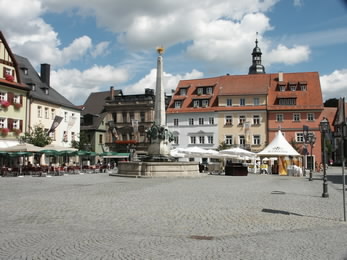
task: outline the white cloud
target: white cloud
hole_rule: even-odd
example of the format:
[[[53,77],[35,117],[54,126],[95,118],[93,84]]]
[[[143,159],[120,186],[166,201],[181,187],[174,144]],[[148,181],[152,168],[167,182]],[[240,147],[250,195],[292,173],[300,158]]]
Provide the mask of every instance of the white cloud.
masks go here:
[[[324,75],[320,77],[321,86],[323,94],[323,99],[325,100],[333,98],[347,97],[347,69],[343,69],[341,70],[336,70],[330,74],[328,75]]]
[[[294,46],[293,48],[289,48],[281,44],[279,45],[278,45],[276,49],[271,50],[270,52],[266,54],[266,59],[268,64],[275,63],[281,63],[290,65],[306,61],[309,59],[310,52],[311,52],[309,47],[307,46]]]
[[[113,85],[122,83],[128,80],[128,72],[123,69],[110,66],[104,66],[104,67],[95,65],[91,68],[84,71],[80,71],[76,69],[69,70],[67,69],[62,69],[51,72],[51,84],[59,93],[63,95],[69,100],[76,105],[83,104],[90,93],[93,92],[103,91],[102,88],[108,88]]]
[[[108,49],[110,42],[106,41],[102,42],[101,42],[95,46],[96,47],[92,50],[91,54],[93,58],[94,56],[94,58],[98,56],[105,56],[110,53],[108,50]]]
[[[171,91],[176,89],[177,85],[180,80],[188,79],[192,79],[199,78],[203,77],[203,73],[194,69],[192,71],[183,75],[179,75],[179,74],[174,75],[169,73],[163,73],[163,87],[165,92],[169,95],[171,95]],[[123,92],[126,94],[144,93],[144,89],[148,88],[156,90],[155,89],[156,87],[156,83],[157,69],[152,69],[147,75],[134,84],[130,86],[125,87]]]

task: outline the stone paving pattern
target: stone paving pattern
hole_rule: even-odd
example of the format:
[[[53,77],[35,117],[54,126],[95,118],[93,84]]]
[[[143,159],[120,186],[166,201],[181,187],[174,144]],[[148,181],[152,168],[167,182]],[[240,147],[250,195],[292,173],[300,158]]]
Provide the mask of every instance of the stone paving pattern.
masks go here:
[[[296,177],[269,175],[228,176],[210,175],[194,178],[134,178],[112,177],[105,173],[52,177],[0,177],[0,259],[209,259],[347,259],[347,224],[343,221],[342,186],[337,183],[329,182],[329,198],[322,198],[322,182],[316,173],[314,181],[309,182],[307,177]],[[341,174],[341,168],[328,168],[329,176]]]

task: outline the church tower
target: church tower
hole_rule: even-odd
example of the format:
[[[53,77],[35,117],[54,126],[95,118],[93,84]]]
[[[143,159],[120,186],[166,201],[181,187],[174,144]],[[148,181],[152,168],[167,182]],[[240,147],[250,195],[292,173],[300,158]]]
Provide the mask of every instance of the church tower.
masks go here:
[[[249,69],[249,73],[247,74],[263,74],[265,73],[265,69],[263,65],[261,63],[261,57],[262,53],[261,50],[258,46],[258,40],[256,39],[255,43],[257,44],[253,50],[252,55],[252,64]]]

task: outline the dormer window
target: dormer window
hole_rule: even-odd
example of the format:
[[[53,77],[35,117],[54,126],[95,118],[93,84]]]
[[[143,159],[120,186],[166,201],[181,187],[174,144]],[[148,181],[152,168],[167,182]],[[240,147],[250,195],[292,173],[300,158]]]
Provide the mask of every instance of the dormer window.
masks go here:
[[[28,69],[26,67],[22,67],[21,70],[23,71],[24,75],[28,75]]]
[[[202,107],[207,107],[209,105],[209,101],[207,100],[202,100]]]
[[[187,94],[187,89],[185,88],[181,88],[179,92],[179,95],[184,96],[188,95]]]
[[[307,83],[305,82],[300,82],[299,85],[301,91],[306,91],[307,89]]]
[[[285,85],[279,85],[278,87],[279,91],[284,92],[286,87]]]
[[[207,87],[206,92],[208,94],[212,94],[213,90],[213,88],[211,87]]]
[[[290,91],[296,91],[297,89],[297,83],[295,82],[289,82],[289,87]]]
[[[193,103],[193,107],[199,107],[199,100],[194,100]]]
[[[175,101],[174,106],[176,108],[181,108],[182,102],[180,101]]]
[[[204,94],[203,93],[203,88],[198,88],[197,90],[197,94],[200,95]]]

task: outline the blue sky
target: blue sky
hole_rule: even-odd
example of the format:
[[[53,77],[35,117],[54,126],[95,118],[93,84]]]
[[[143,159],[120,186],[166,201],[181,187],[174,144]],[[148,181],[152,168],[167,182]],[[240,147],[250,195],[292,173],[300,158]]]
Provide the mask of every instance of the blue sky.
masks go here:
[[[110,85],[123,90],[124,94],[144,93],[144,88],[155,88],[156,62],[156,46],[164,46],[166,50],[164,56],[164,85],[167,93],[176,88],[178,80],[219,76],[228,73],[234,75],[247,74],[251,61],[251,55],[257,31],[260,48],[263,53],[262,59],[267,73],[317,71],[320,75],[324,99],[344,97],[347,93],[347,68],[346,59],[347,37],[347,0],[341,0],[197,0],[87,0],[11,0],[0,0],[0,10],[6,10],[0,17],[0,27],[14,53],[27,57],[40,72],[39,63],[51,63],[51,85],[76,105],[83,104],[89,94],[93,92],[109,90]]]

